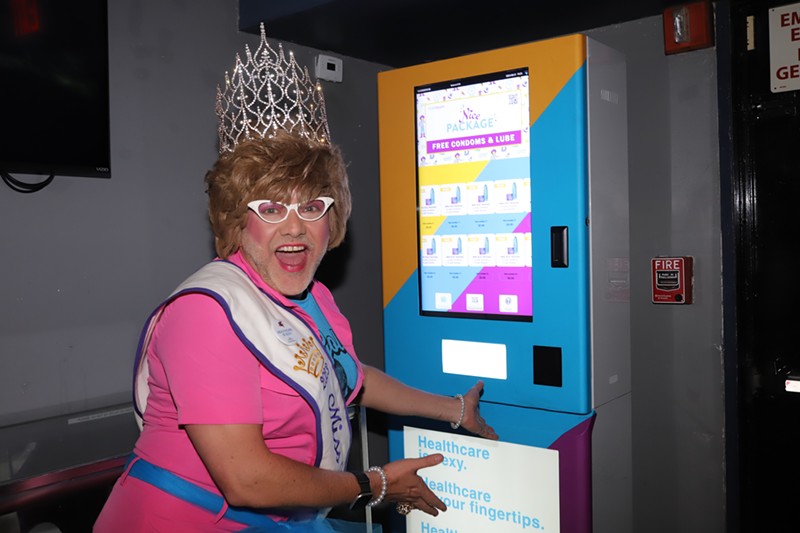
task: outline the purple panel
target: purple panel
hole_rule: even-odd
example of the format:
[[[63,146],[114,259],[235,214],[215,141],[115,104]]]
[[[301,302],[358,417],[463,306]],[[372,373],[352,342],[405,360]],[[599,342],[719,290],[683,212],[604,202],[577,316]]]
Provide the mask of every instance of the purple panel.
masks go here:
[[[529,212],[520,222],[518,226],[514,229],[514,233],[531,233],[531,215]]]
[[[591,435],[596,413],[565,433],[548,448],[559,451],[560,507],[561,533],[592,533],[591,454]]]

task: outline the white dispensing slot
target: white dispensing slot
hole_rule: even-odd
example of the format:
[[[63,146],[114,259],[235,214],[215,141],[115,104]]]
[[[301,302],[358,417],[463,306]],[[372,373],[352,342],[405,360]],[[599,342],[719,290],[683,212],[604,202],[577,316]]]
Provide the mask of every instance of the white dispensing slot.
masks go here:
[[[507,380],[507,346],[502,344],[442,339],[442,364],[444,373]]]

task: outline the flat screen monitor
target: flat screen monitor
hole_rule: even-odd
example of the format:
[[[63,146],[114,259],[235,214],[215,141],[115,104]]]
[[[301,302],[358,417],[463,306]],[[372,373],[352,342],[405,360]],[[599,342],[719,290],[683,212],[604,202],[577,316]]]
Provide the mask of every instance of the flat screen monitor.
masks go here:
[[[529,71],[526,67],[415,87],[417,203],[420,313],[427,316],[437,316],[532,321],[533,298],[531,236]]]
[[[3,140],[0,144],[0,172],[9,173],[101,177],[110,177],[108,29],[106,0],[0,0],[0,100],[3,104]]]

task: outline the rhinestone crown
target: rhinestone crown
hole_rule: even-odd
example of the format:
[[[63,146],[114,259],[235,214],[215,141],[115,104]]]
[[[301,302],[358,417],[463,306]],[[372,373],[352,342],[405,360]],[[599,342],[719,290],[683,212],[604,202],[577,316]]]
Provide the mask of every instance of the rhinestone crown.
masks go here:
[[[299,66],[291,50],[286,60],[282,44],[278,43],[277,53],[267,42],[263,22],[260,26],[261,41],[254,54],[245,44],[246,61],[242,62],[238,53],[232,74],[225,73],[225,88],[217,87],[216,110],[219,120],[219,152],[232,151],[240,140],[271,137],[279,130],[285,130],[305,138],[322,143],[330,143],[330,136],[324,98],[320,84],[312,81],[307,68]]]

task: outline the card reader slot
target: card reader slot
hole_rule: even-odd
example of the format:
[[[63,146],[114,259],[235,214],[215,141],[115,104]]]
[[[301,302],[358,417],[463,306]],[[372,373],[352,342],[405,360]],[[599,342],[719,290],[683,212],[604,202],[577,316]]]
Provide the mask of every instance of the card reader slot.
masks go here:
[[[556,387],[563,387],[563,360],[561,347],[543,346],[533,345],[533,381],[534,385],[540,385]]]
[[[567,268],[569,263],[568,244],[568,226],[554,226],[550,228],[551,234],[551,267],[556,268]]]

